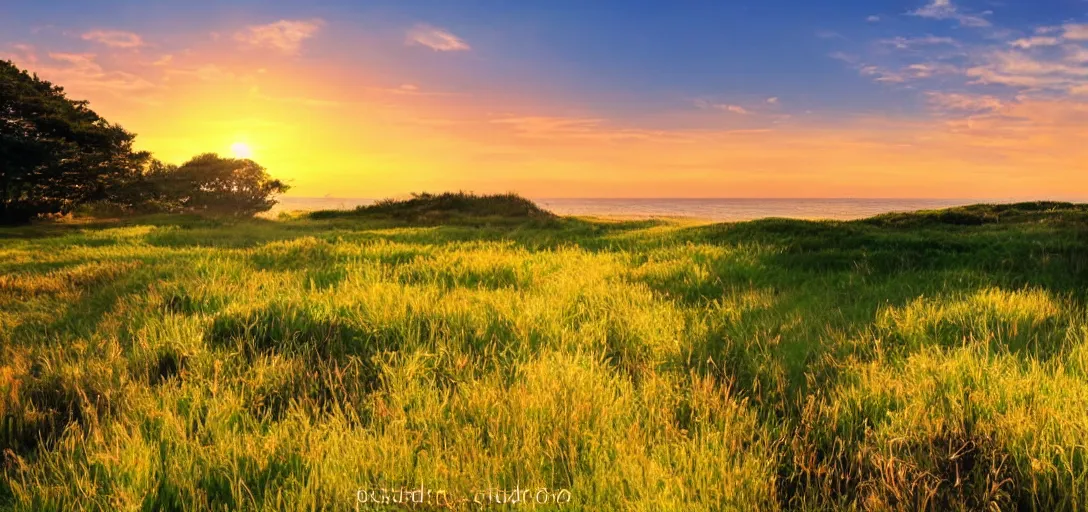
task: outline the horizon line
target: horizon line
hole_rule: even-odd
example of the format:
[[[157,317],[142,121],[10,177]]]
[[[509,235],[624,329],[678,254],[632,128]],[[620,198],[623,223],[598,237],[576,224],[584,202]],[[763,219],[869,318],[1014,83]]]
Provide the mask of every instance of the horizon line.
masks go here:
[[[763,197],[670,197],[666,196],[654,197],[566,197],[522,196],[527,199],[534,200],[674,200],[678,201],[695,200],[737,200],[752,201],[847,200],[900,201],[950,201],[1015,202],[1076,202],[1081,201],[1088,202],[1088,197],[1061,197],[1053,198],[1025,197],[967,197],[955,198],[933,197]],[[301,196],[281,195],[278,199],[356,200],[370,200],[395,199],[403,196],[409,198],[410,194],[396,196],[366,197]]]

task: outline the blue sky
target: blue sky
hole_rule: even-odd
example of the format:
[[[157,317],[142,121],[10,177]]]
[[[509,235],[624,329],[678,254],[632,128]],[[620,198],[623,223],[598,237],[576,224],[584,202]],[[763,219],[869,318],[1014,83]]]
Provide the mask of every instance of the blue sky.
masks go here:
[[[573,100],[624,103],[622,99],[609,100],[618,92],[634,103],[700,96],[758,95],[797,96],[816,107],[837,108],[875,107],[890,99],[888,92],[828,55],[834,52],[858,53],[862,45],[884,38],[954,37],[969,42],[984,42],[999,30],[1030,34],[1035,27],[1088,19],[1088,2],[1081,0],[1028,2],[975,1],[957,2],[957,10],[974,15],[1000,27],[974,31],[952,19],[937,19],[909,15],[927,5],[918,1],[838,1],[766,0],[703,2],[572,0],[525,2],[493,1],[315,1],[151,2],[131,0],[94,2],[80,1],[22,2],[6,8],[8,14],[0,24],[5,35],[33,38],[35,28],[46,38],[51,36],[45,27],[118,26],[164,33],[185,33],[232,21],[317,17],[335,22],[344,32],[375,32],[425,19],[471,41],[489,56],[492,71],[510,70],[560,90],[573,90]]]
[[[28,2],[6,7],[0,23],[0,55],[70,80],[75,90],[117,113],[130,112],[137,79],[160,102],[183,75],[229,77],[238,91],[277,88],[297,96],[330,95],[309,102],[310,107],[343,100],[343,95],[380,90],[414,94],[376,100],[381,105],[443,118],[439,122],[512,126],[501,118],[533,119],[536,139],[541,127],[568,136],[565,148],[574,154],[571,129],[690,137],[693,133],[759,130],[784,134],[781,138],[808,147],[825,136],[843,144],[882,144],[891,152],[952,133],[968,145],[959,152],[953,147],[915,166],[951,166],[958,159],[975,166],[1001,164],[1009,191],[1021,179],[1014,172],[1048,151],[1037,144],[1082,136],[1076,128],[1088,89],[1088,0],[1056,0],[1036,2],[953,0],[819,2],[787,0],[697,2],[639,1],[314,1],[156,2],[117,0]],[[1046,162],[1071,174],[1080,170],[1073,155]],[[474,144],[508,145],[502,134],[484,134]],[[701,184],[713,180],[713,160],[691,165],[704,169]],[[154,74],[132,63],[163,58]],[[559,167],[592,169],[582,156]],[[107,90],[122,81],[130,94]],[[1039,126],[1045,131],[1025,133],[1025,125]],[[1008,137],[1019,138],[1022,146],[1011,148]],[[287,76],[274,83],[268,70]],[[774,156],[754,160],[764,167]],[[777,143],[772,139],[757,142],[765,147]],[[615,173],[619,160],[606,162]],[[1075,116],[1055,116],[1064,108]],[[985,151],[1000,145],[1001,154]]]

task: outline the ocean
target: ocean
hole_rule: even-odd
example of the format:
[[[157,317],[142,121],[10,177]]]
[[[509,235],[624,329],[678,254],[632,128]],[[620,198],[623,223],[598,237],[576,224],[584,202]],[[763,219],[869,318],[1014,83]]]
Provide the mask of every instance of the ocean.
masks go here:
[[[718,221],[739,221],[773,217],[783,218],[849,220],[869,217],[887,212],[904,212],[943,208],[989,201],[974,199],[743,199],[732,198],[712,199],[618,199],[614,198],[596,199],[534,198],[535,203],[559,215],[620,217],[627,218],[681,217]],[[334,198],[282,197],[272,213],[296,210],[347,209],[374,203],[374,199],[350,198]]]

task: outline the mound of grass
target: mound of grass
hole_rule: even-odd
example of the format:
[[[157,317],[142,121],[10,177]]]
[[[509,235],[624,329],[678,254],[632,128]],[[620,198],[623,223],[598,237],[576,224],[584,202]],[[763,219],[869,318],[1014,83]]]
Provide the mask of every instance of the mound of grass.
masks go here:
[[[938,210],[885,214],[861,221],[873,225],[895,227],[917,227],[942,225],[965,226],[976,226],[1001,223],[1055,222],[1072,221],[1088,222],[1088,205],[1063,202],[1042,201],[1010,204],[979,204]]]
[[[555,215],[541,208],[531,201],[515,194],[483,195],[461,192],[454,193],[449,192],[440,194],[420,193],[407,200],[386,199],[371,205],[358,207],[349,211],[330,210],[316,211],[309,214],[310,219],[326,219],[350,217],[389,219],[419,223],[431,223],[478,219],[537,220],[555,219]]]

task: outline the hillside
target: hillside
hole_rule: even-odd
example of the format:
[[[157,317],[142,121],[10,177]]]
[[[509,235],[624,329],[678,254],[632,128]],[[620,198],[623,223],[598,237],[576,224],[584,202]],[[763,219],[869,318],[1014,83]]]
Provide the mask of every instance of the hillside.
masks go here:
[[[444,491],[454,509],[481,490],[545,489],[550,509],[597,510],[839,509],[983,509],[1074,510],[1088,508],[1088,308],[1088,228],[1085,205],[1036,203],[890,215],[853,222],[814,222],[779,219],[723,224],[557,218],[521,201],[443,195],[278,221],[166,216],[0,228],[0,417],[6,417],[0,509],[356,509],[360,490],[419,488]],[[459,222],[467,217],[512,218],[506,222]]]

